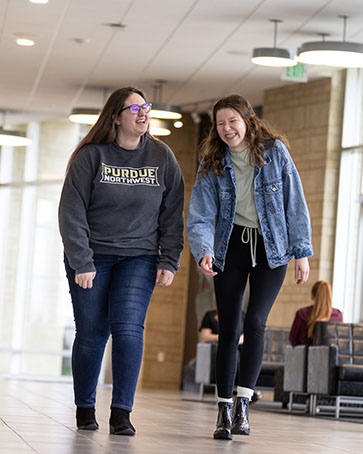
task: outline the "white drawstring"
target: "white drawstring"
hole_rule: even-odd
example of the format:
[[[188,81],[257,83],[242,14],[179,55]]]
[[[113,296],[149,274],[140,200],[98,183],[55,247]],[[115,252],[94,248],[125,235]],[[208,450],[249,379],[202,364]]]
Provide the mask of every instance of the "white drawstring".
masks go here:
[[[257,228],[247,227],[245,226],[242,232],[241,239],[242,243],[246,244],[250,243],[251,256],[252,262],[252,267],[255,267],[257,264],[256,259],[257,239]],[[246,232],[247,237],[245,240],[245,233]],[[254,233],[254,241],[253,238],[253,231]]]

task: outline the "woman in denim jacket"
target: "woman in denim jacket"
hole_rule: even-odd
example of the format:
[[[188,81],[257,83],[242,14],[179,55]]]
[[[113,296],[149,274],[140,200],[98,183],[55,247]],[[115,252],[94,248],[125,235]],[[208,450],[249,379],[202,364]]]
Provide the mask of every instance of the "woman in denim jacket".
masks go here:
[[[299,176],[288,150],[287,140],[276,132],[265,122],[257,117],[249,102],[239,95],[232,95],[218,101],[214,106],[212,128],[202,147],[202,160],[190,200],[187,228],[191,250],[203,273],[208,277],[213,276],[220,327],[216,369],[218,396],[218,415],[214,438],[221,439],[231,439],[233,434],[249,435],[248,404],[253,394],[263,358],[265,323],[285,277],[288,262],[295,257],[295,279],[298,285],[307,281],[309,273],[308,257],[312,255],[310,219]],[[239,380],[236,400],[233,407],[232,395],[240,330],[242,298],[248,277],[250,281],[250,300],[244,323],[244,341],[241,353]]]

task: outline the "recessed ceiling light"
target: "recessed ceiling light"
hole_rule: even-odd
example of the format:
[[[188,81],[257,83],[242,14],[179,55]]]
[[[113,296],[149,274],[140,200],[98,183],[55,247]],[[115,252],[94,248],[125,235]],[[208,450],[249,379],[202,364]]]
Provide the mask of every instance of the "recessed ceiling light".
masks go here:
[[[123,30],[127,28],[128,27],[124,24],[120,23],[109,23],[105,24],[112,28]]]
[[[88,43],[90,43],[90,39],[88,38],[73,38],[73,41],[80,45],[90,44]]]
[[[29,2],[37,4],[47,4],[48,2],[48,0],[29,0]]]
[[[31,39],[23,38],[17,38],[16,41],[17,44],[21,46],[32,46],[36,43]]]

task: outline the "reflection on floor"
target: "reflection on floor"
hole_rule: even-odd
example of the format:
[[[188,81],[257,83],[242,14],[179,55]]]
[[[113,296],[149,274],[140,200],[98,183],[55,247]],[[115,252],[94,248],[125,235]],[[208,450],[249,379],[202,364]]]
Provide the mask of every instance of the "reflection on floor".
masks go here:
[[[273,454],[298,453],[310,454],[315,453],[362,453],[363,429],[362,424],[267,411],[252,407],[250,412],[251,430],[251,437],[235,436],[233,441],[217,441],[211,438],[216,417],[216,406],[211,402],[205,403],[183,398],[181,393],[152,392],[138,391],[132,419],[137,431],[136,437],[111,436],[108,432],[109,405],[111,392],[111,387],[100,387],[98,391],[97,416],[100,427],[98,432],[77,431],[74,424],[74,412],[72,386],[68,384],[0,380],[0,454],[114,454],[118,453],[131,454],[180,454],[267,453]]]

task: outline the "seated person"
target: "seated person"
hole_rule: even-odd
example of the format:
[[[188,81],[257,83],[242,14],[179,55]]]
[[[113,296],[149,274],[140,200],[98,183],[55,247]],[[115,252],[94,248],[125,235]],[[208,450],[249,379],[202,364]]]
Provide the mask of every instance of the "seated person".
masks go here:
[[[332,295],[330,283],[323,281],[317,281],[313,286],[311,290],[311,298],[314,302],[314,304],[300,309],[296,312],[289,336],[289,341],[292,346],[301,345],[310,345],[312,342],[314,327],[316,322],[321,321],[336,321],[343,322],[343,315],[341,311],[332,307]]]
[[[199,329],[200,333],[200,341],[208,343],[218,343],[219,325],[218,314],[216,309],[210,310],[206,312],[202,320],[201,325]],[[239,344],[243,344],[243,333],[242,333],[239,340]],[[241,325],[243,325],[244,312],[242,312],[242,316]]]

